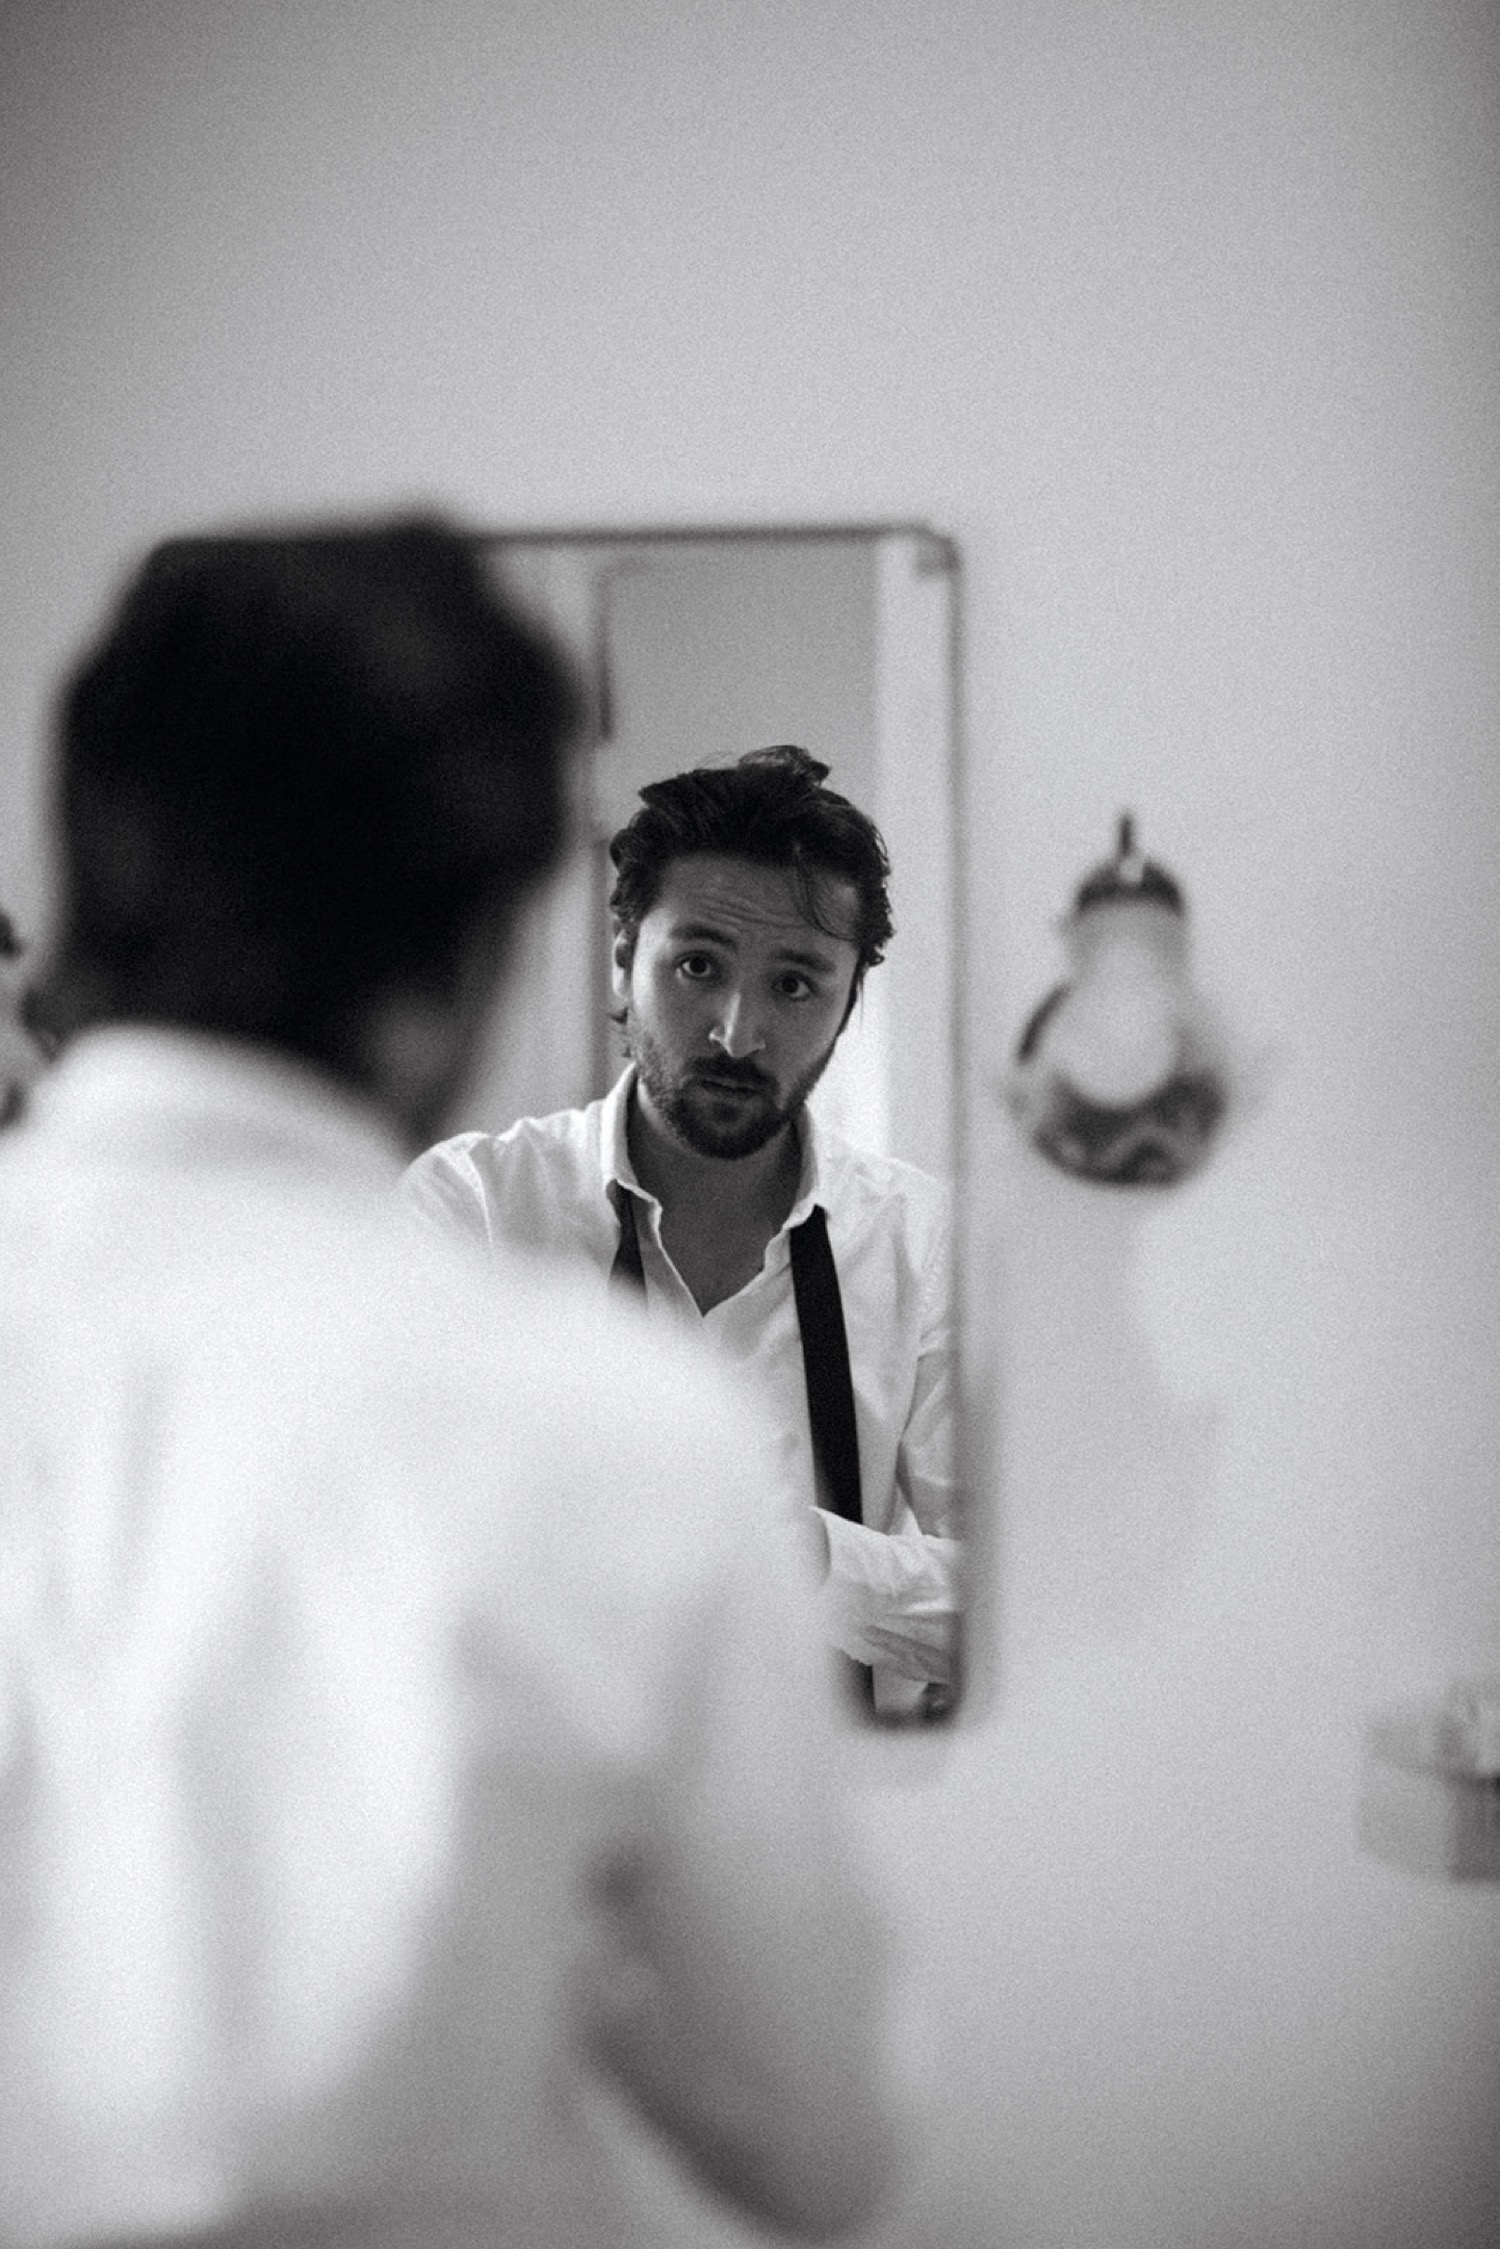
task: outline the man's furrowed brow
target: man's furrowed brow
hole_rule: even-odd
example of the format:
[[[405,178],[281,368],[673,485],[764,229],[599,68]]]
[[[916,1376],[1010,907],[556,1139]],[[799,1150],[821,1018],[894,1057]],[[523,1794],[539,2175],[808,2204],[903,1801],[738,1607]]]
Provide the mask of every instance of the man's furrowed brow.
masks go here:
[[[737,940],[733,930],[699,918],[676,920],[669,925],[668,936],[672,943],[700,942],[716,944],[729,949],[736,948]]]
[[[779,962],[786,966],[802,968],[814,973],[829,976],[836,974],[841,964],[834,956],[813,948],[786,947],[779,950],[777,957]]]
[[[729,951],[738,951],[740,940],[734,929],[696,917],[673,922],[669,927],[668,937],[671,944],[710,943]],[[835,975],[840,964],[835,956],[812,945],[788,944],[776,948],[775,957],[779,965],[802,968],[823,975]]]

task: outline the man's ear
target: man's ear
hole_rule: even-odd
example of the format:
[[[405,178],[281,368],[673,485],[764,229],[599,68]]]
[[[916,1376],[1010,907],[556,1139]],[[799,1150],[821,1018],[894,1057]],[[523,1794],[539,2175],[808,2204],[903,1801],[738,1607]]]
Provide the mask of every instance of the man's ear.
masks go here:
[[[614,1000],[623,1006],[628,997],[630,969],[635,948],[633,934],[622,928],[617,928],[611,944],[611,987]]]

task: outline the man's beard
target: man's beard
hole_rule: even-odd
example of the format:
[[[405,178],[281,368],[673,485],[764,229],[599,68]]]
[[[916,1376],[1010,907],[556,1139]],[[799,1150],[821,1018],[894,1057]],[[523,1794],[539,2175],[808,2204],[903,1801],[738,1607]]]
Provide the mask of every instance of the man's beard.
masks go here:
[[[683,1145],[700,1155],[726,1160],[746,1159],[766,1146],[797,1118],[832,1057],[836,1039],[814,1065],[779,1099],[774,1084],[752,1061],[737,1061],[725,1056],[703,1059],[674,1072],[661,1048],[630,1011],[625,1026],[626,1051],[637,1067],[640,1088],[649,1096],[654,1111]],[[715,1087],[741,1089],[719,1095]]]

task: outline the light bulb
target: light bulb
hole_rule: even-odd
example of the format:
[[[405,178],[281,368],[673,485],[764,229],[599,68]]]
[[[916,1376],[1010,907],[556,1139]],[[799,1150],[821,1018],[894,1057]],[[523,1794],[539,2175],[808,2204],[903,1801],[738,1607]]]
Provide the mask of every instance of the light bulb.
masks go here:
[[[1168,1184],[1200,1162],[1225,1107],[1224,1080],[1213,1019],[1189,980],[1185,902],[1174,878],[1136,853],[1129,815],[1122,818],[1117,853],[1080,887],[1072,913],[1062,926],[1069,957],[1069,977],[1036,1010],[1022,1036],[1008,1092],[1011,1107],[1036,1147],[1061,1167],[1085,1177],[1118,1184]]]

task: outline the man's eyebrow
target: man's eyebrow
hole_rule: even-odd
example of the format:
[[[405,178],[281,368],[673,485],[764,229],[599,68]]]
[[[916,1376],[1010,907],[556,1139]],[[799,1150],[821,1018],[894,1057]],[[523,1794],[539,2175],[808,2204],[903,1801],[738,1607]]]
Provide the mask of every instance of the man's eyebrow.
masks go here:
[[[674,943],[705,942],[716,944],[729,951],[737,951],[738,941],[733,930],[702,920],[684,920],[669,925],[669,940]],[[781,963],[831,975],[837,972],[839,963],[836,957],[811,946],[786,945],[777,948],[775,958]]]

